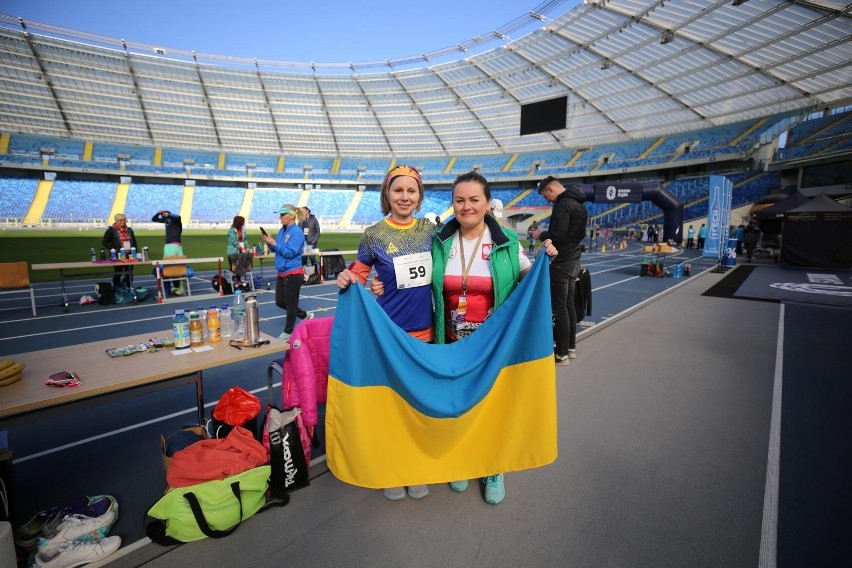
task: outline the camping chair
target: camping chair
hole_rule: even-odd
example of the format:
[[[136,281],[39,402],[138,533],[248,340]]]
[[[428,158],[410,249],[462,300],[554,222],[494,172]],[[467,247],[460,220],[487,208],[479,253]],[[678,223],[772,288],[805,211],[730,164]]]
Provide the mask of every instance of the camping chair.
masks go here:
[[[173,283],[171,282],[185,283],[186,291],[187,296],[191,296],[191,290],[189,277],[187,272],[188,264],[163,264],[161,267],[161,278],[163,283],[168,282]],[[176,256],[166,257],[162,260],[169,260],[186,259],[186,256]]]
[[[33,316],[37,315],[34,294],[34,290],[30,284],[28,272],[28,266],[26,262],[12,262],[10,263],[0,263],[0,294],[6,294],[19,293],[24,290],[29,290]]]

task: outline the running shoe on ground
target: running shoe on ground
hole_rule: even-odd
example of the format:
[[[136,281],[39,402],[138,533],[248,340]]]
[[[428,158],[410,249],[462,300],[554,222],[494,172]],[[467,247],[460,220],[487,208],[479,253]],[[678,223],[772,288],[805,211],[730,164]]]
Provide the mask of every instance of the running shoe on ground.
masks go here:
[[[80,508],[88,506],[89,502],[89,498],[83,494],[72,499],[60,506],[51,508],[38,512],[23,525],[19,527],[15,542],[20,546],[26,548],[37,544],[39,538],[44,528],[46,523],[50,523],[50,530],[54,529],[65,515],[72,512],[76,512]]]
[[[33,565],[34,568],[73,568],[104,559],[118,550],[121,545],[121,536],[112,536],[89,542],[75,541],[66,543],[60,547],[46,552],[41,550],[36,554]]]
[[[576,359],[576,350],[574,349],[569,349],[568,352],[568,358],[571,359]]]
[[[558,366],[567,366],[570,364],[569,357],[568,355],[561,356],[557,355],[555,355],[555,364]]]
[[[485,487],[484,498],[487,503],[493,505],[501,503],[505,497],[505,491],[503,478],[503,474],[496,474],[483,479]]]
[[[451,489],[456,492],[462,492],[466,490],[468,486],[468,480],[458,480],[460,481],[455,481],[448,483]]]
[[[408,495],[415,499],[419,499],[425,497],[429,495],[429,490],[427,485],[416,485],[414,486],[408,486]]]
[[[118,505],[114,498],[110,496],[99,496],[95,502],[100,509],[106,502],[106,509],[100,515],[93,517],[80,514],[68,514],[52,533],[46,534],[38,540],[38,551],[52,557],[52,552],[64,545],[74,541],[88,541],[99,540],[107,535],[117,519]]]
[[[393,488],[386,488],[382,490],[383,496],[388,499],[394,501],[404,499],[406,495],[405,487],[395,487]]]

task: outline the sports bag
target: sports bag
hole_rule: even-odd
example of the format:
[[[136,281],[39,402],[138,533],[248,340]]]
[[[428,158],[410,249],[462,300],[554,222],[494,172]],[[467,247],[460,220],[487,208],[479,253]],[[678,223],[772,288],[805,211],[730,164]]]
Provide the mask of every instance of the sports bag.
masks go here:
[[[100,305],[108,305],[113,304],[114,299],[112,282],[101,282],[96,284],[97,303]]]
[[[222,277],[217,274],[213,276],[211,282],[213,289],[217,292],[223,290],[224,295],[231,295],[234,291],[232,286],[230,282],[226,279]]]
[[[152,541],[162,545],[171,545],[211,538],[222,538],[234,532],[243,520],[251,517],[265,505],[271,469],[269,465],[263,465],[226,478],[180,488],[170,489],[147,511],[147,516],[156,520],[146,523],[146,534]]]
[[[271,471],[270,486],[274,495],[289,492],[310,485],[308,472],[311,450],[311,439],[304,425],[299,408],[282,411],[272,405],[268,405],[263,434],[264,445],[268,448]]]

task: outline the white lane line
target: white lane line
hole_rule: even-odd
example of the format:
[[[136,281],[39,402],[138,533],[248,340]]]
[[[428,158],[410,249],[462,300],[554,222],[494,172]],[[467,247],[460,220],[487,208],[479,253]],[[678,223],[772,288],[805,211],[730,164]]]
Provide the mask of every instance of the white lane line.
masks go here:
[[[18,458],[13,459],[13,464],[21,463],[46,456],[92,442],[104,439],[141,428],[177,417],[185,415],[193,415],[197,412],[197,408],[193,407],[188,409],[159,417],[105,433],[87,438]],[[252,394],[263,393],[267,392],[267,386],[264,386],[250,391]],[[204,404],[205,408],[216,406],[218,401]],[[278,387],[282,384],[279,382],[273,384],[273,388]]]
[[[785,305],[782,301],[780,307],[777,340],[769,441],[761,532],[759,560],[758,567],[763,568],[775,568],[777,563],[778,513],[780,457],[780,441],[783,369]]]

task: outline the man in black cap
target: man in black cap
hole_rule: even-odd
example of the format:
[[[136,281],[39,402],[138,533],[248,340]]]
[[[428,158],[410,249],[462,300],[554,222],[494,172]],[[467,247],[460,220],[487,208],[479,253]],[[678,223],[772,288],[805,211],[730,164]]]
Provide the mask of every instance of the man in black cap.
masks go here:
[[[548,231],[537,229],[532,232],[533,236],[541,241],[550,239],[558,251],[558,255],[550,263],[551,304],[554,318],[555,360],[557,365],[564,366],[569,365],[569,359],[576,358],[576,334],[577,318],[574,305],[575,280],[581,270],[581,243],[585,236],[588,215],[585,205],[585,194],[574,185],[566,189],[554,176],[548,176],[539,183],[538,192],[553,205]]]

